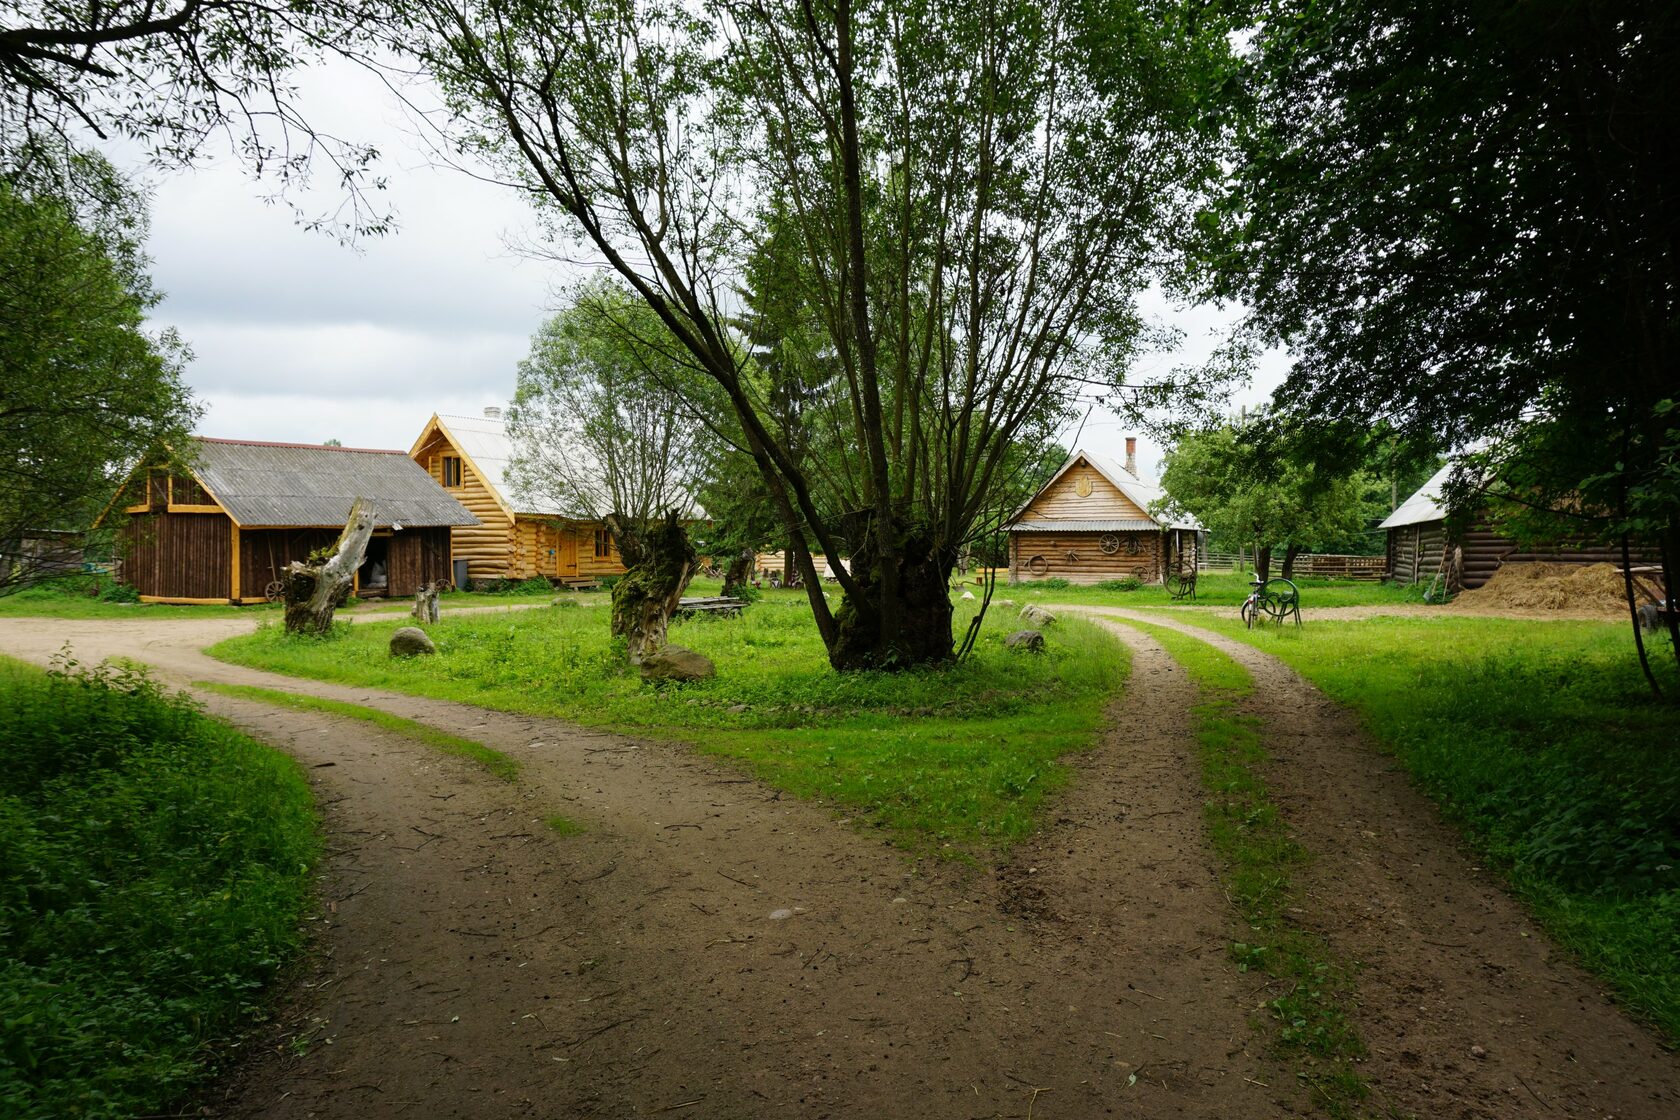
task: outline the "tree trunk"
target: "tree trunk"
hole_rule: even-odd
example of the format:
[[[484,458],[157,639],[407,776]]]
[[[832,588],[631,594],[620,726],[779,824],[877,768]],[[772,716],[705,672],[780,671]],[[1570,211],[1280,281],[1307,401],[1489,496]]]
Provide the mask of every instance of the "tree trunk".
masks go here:
[[[684,527],[674,513],[648,526],[635,526],[616,514],[607,515],[606,524],[615,537],[628,569],[612,588],[612,635],[625,638],[628,662],[635,666],[667,644],[668,621],[695,571],[696,555]]]
[[[440,585],[436,583],[424,583],[416,591],[415,602],[412,612],[413,619],[422,624],[435,623],[440,619],[439,600]]]
[[[1288,544],[1286,548],[1281,571],[1281,578],[1293,580],[1295,562],[1301,551],[1300,545]]]
[[[354,583],[355,575],[365,558],[366,547],[374,529],[373,505],[365,499],[357,499],[351,509],[345,528],[332,549],[312,554],[307,561],[294,561],[286,568],[284,625],[287,633],[321,637],[330,633],[335,610],[344,603]]]
[[[1269,578],[1272,548],[1268,545],[1262,546],[1257,544],[1255,556],[1255,572],[1258,579],[1263,582]]]
[[[752,566],[756,558],[755,549],[745,548],[731,558],[724,577],[723,586],[720,593],[723,597],[735,596],[747,581],[751,573]]]
[[[932,536],[923,527],[905,527],[897,548],[887,553],[896,560],[896,571],[888,573],[871,524],[861,530],[846,533],[852,546],[847,568],[864,593],[861,598],[846,593],[836,614],[837,636],[829,651],[831,666],[838,670],[867,669],[892,670],[927,664],[944,664],[954,659],[949,583],[955,557],[952,551],[935,547]]]

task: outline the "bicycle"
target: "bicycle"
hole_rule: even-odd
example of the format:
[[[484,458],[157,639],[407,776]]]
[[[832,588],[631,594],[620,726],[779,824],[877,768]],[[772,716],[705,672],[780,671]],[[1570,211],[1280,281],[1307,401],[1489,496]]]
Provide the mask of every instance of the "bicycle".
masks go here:
[[[1249,583],[1252,589],[1250,596],[1243,602],[1240,613],[1246,627],[1251,630],[1256,620],[1262,616],[1281,625],[1286,618],[1293,617],[1297,626],[1302,624],[1299,606],[1299,590],[1292,581],[1279,577],[1261,581],[1256,573]]]

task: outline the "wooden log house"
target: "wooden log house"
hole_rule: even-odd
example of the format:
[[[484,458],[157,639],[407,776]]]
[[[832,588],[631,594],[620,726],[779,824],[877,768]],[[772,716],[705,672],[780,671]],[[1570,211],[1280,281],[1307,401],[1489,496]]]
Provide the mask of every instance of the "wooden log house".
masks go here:
[[[1080,585],[1130,577],[1160,583],[1168,572],[1194,569],[1202,529],[1193,519],[1159,516],[1149,511],[1164,496],[1158,485],[1141,479],[1136,468],[1136,439],[1127,438],[1127,459],[1123,466],[1093,452],[1077,450],[1017,513],[1006,527],[1009,541],[1009,577],[1011,584],[1058,577]]]
[[[1533,562],[1584,564],[1608,563],[1620,567],[1622,560],[1619,548],[1565,541],[1526,549],[1499,533],[1483,510],[1471,519],[1470,528],[1455,536],[1449,530],[1442,491],[1453,465],[1449,463],[1438,471],[1378,526],[1386,532],[1387,576],[1398,584],[1430,583],[1440,573],[1449,593],[1480,588],[1505,564]],[[1647,547],[1635,548],[1635,559],[1651,560],[1653,554]],[[1443,558],[1458,549],[1458,563],[1443,565]]]
[[[616,543],[603,523],[579,516],[547,501],[514,494],[505,475],[514,450],[499,408],[486,408],[484,417],[462,417],[433,414],[408,454],[442,487],[476,515],[478,524],[455,529],[453,540],[454,556],[466,560],[471,580],[546,578],[560,583],[589,581],[626,571]]]
[[[172,471],[155,458],[137,469],[103,520],[121,514],[119,581],[137,588],[143,601],[173,603],[252,603],[271,598],[287,564],[336,541],[356,497],[373,501],[377,524],[353,591],[360,597],[411,596],[421,584],[451,578],[451,530],[476,525],[477,519],[401,452],[196,437],[186,457],[191,467]]]

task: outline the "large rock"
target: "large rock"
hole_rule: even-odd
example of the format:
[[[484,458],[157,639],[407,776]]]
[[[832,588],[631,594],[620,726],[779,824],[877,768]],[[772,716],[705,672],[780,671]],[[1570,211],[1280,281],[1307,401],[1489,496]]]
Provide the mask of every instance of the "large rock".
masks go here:
[[[1024,629],[1010,634],[1005,638],[1004,643],[1007,649],[1030,652],[1043,652],[1045,645],[1045,640],[1041,631],[1030,629]]]
[[[418,627],[406,626],[398,629],[392,634],[389,644],[390,655],[400,657],[412,657],[418,655],[430,655],[436,653],[436,647],[427,634]]]
[[[1034,626],[1041,627],[1052,625],[1056,622],[1056,614],[1038,605],[1028,604],[1019,611],[1019,617]]]
[[[644,657],[640,667],[643,679],[649,681],[696,681],[715,677],[715,665],[710,659],[689,649],[673,645],[666,645],[657,651]]]

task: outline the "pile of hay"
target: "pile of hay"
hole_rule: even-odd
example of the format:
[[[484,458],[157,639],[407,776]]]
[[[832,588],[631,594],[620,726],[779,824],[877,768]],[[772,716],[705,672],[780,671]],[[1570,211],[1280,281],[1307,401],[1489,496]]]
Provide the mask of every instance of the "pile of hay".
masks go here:
[[[1604,615],[1627,615],[1623,577],[1612,564],[1600,563],[1587,565],[1539,562],[1503,565],[1480,589],[1464,591],[1454,603],[1490,610],[1535,610]]]

